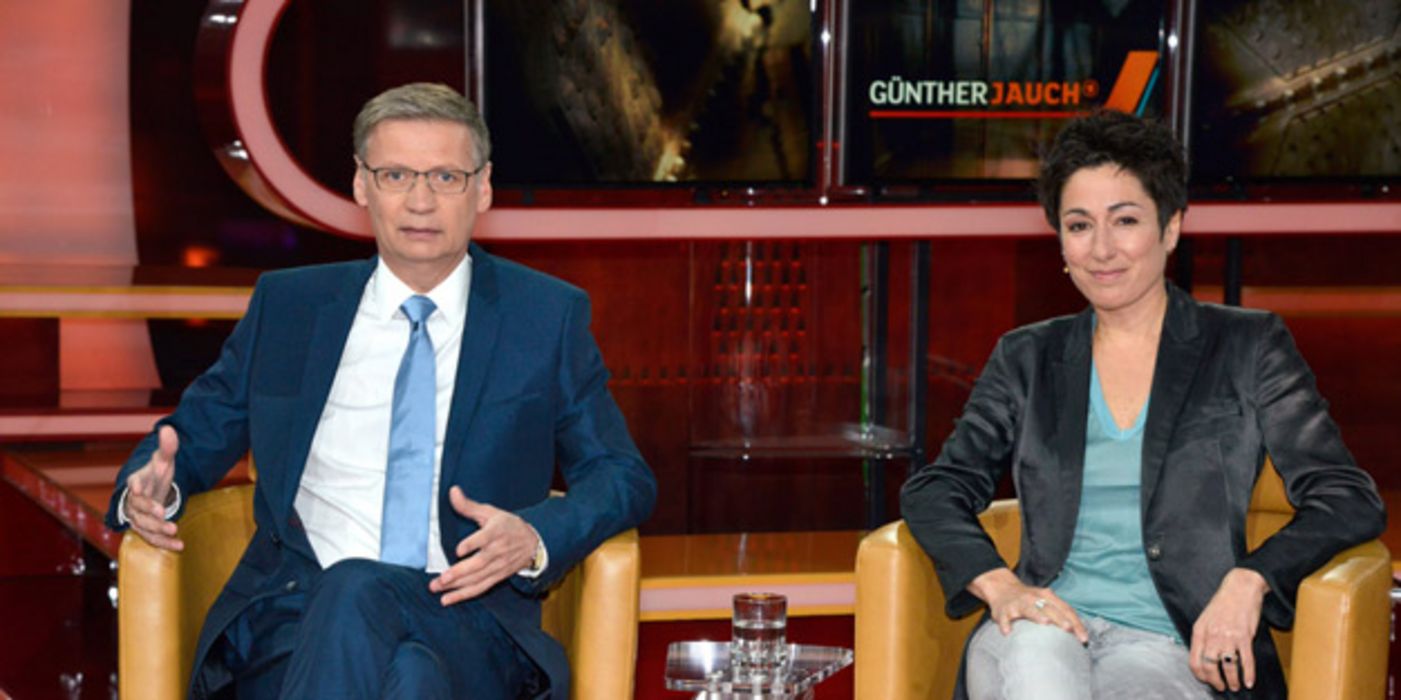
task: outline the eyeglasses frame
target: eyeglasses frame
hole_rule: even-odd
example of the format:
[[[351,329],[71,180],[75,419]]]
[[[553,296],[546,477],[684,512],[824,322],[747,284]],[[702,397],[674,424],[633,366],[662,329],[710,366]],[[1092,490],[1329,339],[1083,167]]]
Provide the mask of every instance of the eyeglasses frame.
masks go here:
[[[410,168],[399,166],[387,166],[375,168],[369,166],[357,157],[356,162],[358,167],[363,169],[371,174],[371,179],[377,190],[393,194],[401,194],[409,192],[416,186],[419,178],[423,177],[427,187],[435,194],[450,195],[456,195],[465,193],[470,185],[471,178],[483,171],[491,162],[484,162],[471,171],[449,168],[438,168],[428,171],[418,171]],[[454,191],[442,192],[435,188],[427,177],[436,172],[447,172],[460,173],[465,177],[462,191]],[[379,172],[397,170],[412,173],[414,177],[403,190],[386,189],[379,180]]]

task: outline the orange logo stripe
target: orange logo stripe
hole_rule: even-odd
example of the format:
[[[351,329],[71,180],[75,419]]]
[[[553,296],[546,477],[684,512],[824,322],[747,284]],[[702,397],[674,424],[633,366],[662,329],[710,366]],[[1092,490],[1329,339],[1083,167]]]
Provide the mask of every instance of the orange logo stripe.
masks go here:
[[[1130,51],[1127,56],[1108,98],[1104,104],[1105,108],[1133,114],[1136,109],[1158,60],[1158,53],[1154,51]]]

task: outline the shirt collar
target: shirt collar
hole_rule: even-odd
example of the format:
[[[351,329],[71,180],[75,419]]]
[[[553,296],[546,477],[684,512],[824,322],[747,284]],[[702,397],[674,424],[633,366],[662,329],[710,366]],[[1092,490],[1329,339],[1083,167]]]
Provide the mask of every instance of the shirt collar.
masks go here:
[[[464,319],[470,287],[472,259],[469,252],[445,279],[424,295],[434,302],[436,309],[431,318],[440,314],[452,329],[459,328]],[[381,257],[367,285],[368,305],[377,318],[385,319],[402,316],[401,305],[416,292],[396,276]]]

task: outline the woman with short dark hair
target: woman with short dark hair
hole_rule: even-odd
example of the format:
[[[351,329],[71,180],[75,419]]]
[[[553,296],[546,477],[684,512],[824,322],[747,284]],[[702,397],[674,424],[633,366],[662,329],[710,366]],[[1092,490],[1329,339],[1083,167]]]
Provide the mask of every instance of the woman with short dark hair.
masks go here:
[[[959,692],[975,698],[1206,698],[1227,690],[1258,698],[1285,698],[1285,682],[1267,626],[1290,628],[1300,580],[1344,548],[1379,536],[1385,525],[1385,509],[1370,477],[1355,464],[1282,320],[1270,313],[1201,303],[1165,280],[1166,260],[1179,241],[1186,204],[1186,172],[1180,143],[1162,126],[1116,112],[1098,112],[1068,124],[1043,163],[1038,192],[1047,217],[1060,239],[1065,272],[1090,304],[1084,312],[1016,329],[1000,339],[951,434],[935,461],[912,476],[902,490],[902,513],[915,537],[934,561],[951,616],[963,616],[986,604],[988,616],[969,639]],[[1251,494],[1267,453],[1279,472],[1296,513],[1290,523],[1252,552],[1246,552],[1245,521]],[[1022,512],[1021,557],[1015,572],[1001,559],[977,519],[1010,468]]]

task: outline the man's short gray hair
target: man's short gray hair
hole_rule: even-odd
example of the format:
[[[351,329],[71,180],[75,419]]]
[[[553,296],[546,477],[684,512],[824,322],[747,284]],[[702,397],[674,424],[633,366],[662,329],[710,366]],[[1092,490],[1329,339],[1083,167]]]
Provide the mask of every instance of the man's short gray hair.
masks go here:
[[[489,160],[491,148],[488,129],[475,105],[454,89],[441,83],[411,83],[384,91],[367,102],[356,117],[353,128],[354,151],[363,163],[366,157],[366,142],[374,127],[386,120],[438,120],[464,124],[471,132],[476,161],[473,167],[479,167]]]

